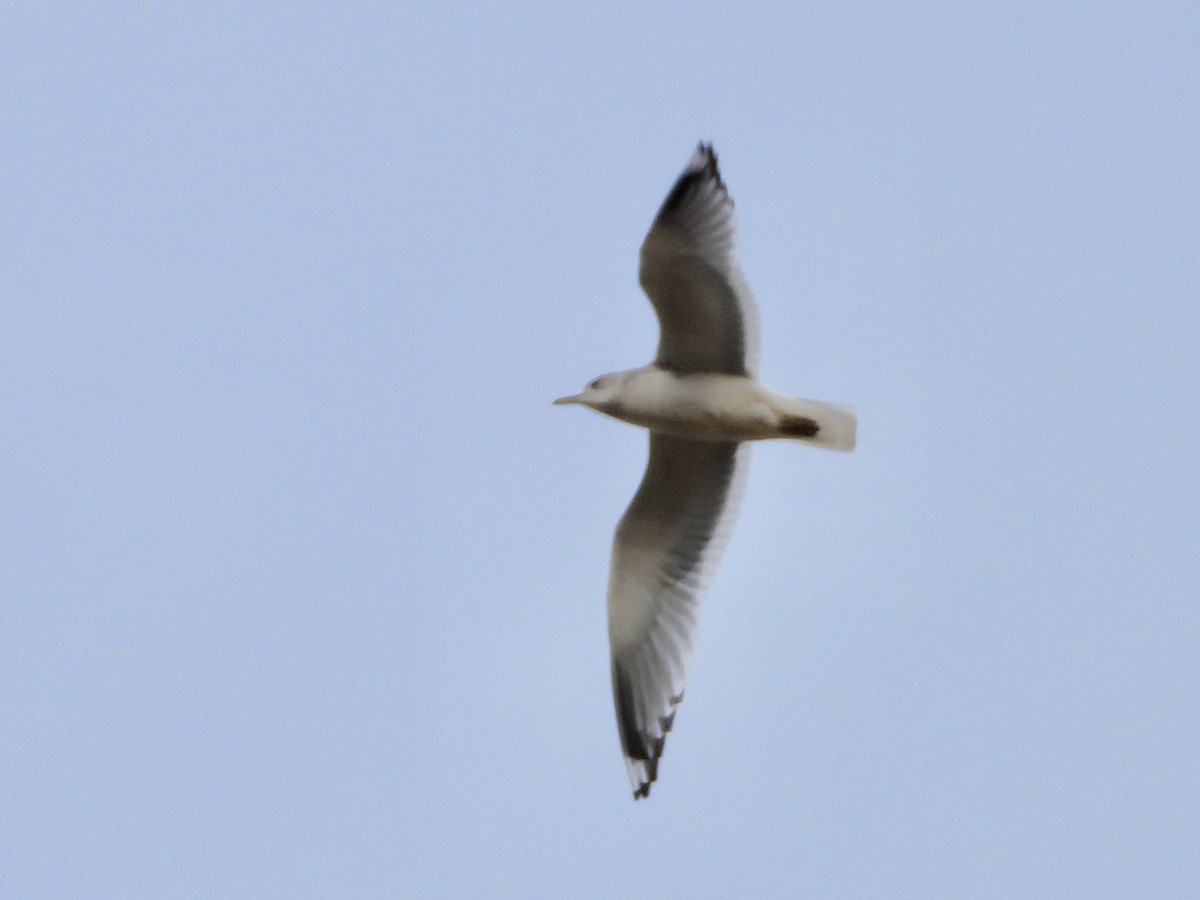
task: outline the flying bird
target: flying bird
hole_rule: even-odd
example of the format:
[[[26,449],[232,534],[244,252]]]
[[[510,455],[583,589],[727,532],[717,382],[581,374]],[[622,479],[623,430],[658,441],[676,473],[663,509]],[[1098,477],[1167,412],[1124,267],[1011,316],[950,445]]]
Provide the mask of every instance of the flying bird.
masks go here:
[[[656,357],[648,366],[596,377],[581,393],[556,400],[555,404],[580,404],[617,419],[649,429],[649,460],[643,479],[615,532],[607,597],[612,682],[619,734],[635,799],[648,796],[677,706],[682,700],[694,644],[699,606],[731,530],[744,488],[750,440],[791,439],[847,452],[855,446],[856,416],[851,408],[776,394],[757,381],[758,333],[756,305],[734,258],[734,212],[712,145],[701,143],[666,198],[641,246],[639,279],[656,312],[661,331]]]

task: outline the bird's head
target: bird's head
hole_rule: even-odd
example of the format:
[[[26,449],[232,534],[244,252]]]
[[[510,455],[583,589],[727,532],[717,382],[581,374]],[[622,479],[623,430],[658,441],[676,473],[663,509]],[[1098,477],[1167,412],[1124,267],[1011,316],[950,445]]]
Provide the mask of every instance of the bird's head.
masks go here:
[[[622,383],[622,373],[599,376],[587,384],[583,391],[578,394],[560,398],[554,401],[554,405],[579,404],[584,405],[599,411],[604,411],[614,404]]]

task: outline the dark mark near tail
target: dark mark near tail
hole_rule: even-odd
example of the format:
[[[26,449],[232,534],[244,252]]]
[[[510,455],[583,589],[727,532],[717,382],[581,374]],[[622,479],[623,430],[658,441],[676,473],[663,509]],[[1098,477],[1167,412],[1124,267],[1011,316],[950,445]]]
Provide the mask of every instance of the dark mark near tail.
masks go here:
[[[781,420],[779,428],[780,434],[791,437],[812,437],[817,435],[820,429],[816,421],[806,417],[797,416]]]

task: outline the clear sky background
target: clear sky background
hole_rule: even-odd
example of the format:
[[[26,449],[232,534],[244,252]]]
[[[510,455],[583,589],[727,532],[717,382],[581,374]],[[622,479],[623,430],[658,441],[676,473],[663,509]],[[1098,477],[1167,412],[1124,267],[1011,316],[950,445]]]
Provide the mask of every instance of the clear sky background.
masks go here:
[[[221,4],[7,4],[0,26],[0,722],[0,895],[6,898],[761,897],[1197,897],[1200,885],[1200,10],[1195,3],[501,4]],[[643,472],[646,439],[637,429],[550,402],[598,374],[647,362],[658,334],[636,280],[636,251],[655,210],[699,139],[714,141],[739,215],[739,257],[762,311],[764,380],[783,391],[857,406],[861,443],[850,457],[786,443],[756,447],[743,513],[704,609],[693,674],[651,798],[632,802],[611,711],[604,603],[610,534]]]

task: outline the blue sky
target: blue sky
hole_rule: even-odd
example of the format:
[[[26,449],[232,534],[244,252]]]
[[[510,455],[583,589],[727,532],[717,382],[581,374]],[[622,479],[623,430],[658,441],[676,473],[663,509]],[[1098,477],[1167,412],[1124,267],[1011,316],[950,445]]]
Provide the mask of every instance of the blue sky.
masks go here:
[[[602,897],[608,895],[814,897],[1186,897],[1199,889],[1200,559],[1200,13],[1193,4],[619,4],[595,5],[238,4],[93,6],[44,3],[11,6],[0,32],[0,403],[0,569],[0,894],[6,897]],[[609,540],[644,466],[645,437],[630,427],[550,403],[600,373],[647,362],[657,341],[653,316],[636,283],[636,251],[655,209],[699,139],[713,140],[740,217],[739,257],[762,311],[764,379],[777,389],[858,407],[860,448],[848,457],[785,444],[756,447],[743,514],[705,607],[693,674],[651,799],[631,801],[611,708],[604,612]]]

